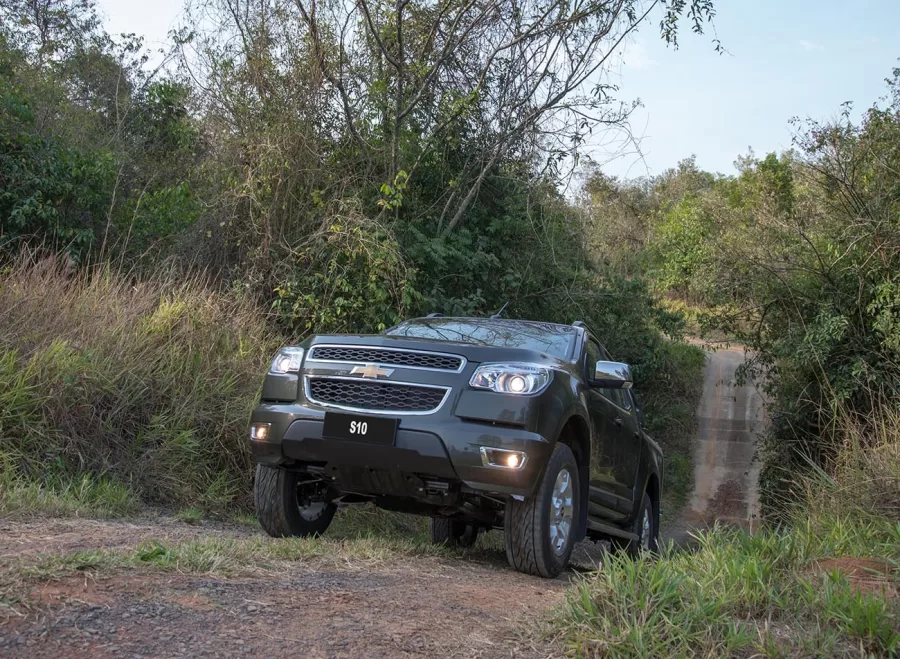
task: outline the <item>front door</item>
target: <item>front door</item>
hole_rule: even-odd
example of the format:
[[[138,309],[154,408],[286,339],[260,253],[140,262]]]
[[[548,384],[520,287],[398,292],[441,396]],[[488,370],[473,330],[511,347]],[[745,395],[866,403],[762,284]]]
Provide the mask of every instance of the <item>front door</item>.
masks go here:
[[[592,452],[590,468],[590,499],[589,514],[594,517],[616,520],[631,512],[631,494],[626,492],[620,480],[623,470],[620,464],[622,457],[622,429],[615,420],[621,420],[621,414],[610,398],[610,390],[589,389],[586,394],[595,434],[592,440]],[[585,349],[585,377],[592,379],[596,362],[606,358],[602,347],[591,338]]]
[[[627,500],[629,507],[633,501],[635,485],[642,447],[639,419],[630,391],[625,389],[602,390],[605,396],[610,400],[613,410],[613,423],[616,433],[612,468],[618,496]]]

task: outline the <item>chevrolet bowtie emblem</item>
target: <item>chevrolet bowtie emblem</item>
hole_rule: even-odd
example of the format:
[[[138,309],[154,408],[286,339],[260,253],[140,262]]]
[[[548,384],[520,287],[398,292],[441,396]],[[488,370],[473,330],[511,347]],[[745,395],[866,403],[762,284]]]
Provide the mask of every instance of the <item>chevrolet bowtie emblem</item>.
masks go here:
[[[364,366],[355,366],[351,371],[351,375],[361,375],[365,378],[371,378],[376,379],[379,377],[389,377],[394,371],[394,369],[382,368],[375,364],[367,364]]]

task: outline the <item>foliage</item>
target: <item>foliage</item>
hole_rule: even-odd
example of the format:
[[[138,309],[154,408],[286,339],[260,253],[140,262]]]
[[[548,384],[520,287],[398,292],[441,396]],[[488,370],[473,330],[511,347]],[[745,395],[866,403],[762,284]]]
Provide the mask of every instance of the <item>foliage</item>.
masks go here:
[[[764,308],[764,312],[744,312],[745,326],[737,331],[758,354],[749,365],[749,372],[768,378],[770,391],[776,399],[772,428],[766,443],[768,462],[762,478],[771,489],[784,489],[796,477],[795,470],[804,467],[804,457],[811,457],[816,464],[830,466],[841,443],[837,412],[875,421],[884,409],[893,409],[900,391],[900,355],[896,325],[892,323],[900,265],[900,187],[898,178],[900,126],[900,70],[890,84],[895,97],[888,109],[872,108],[858,127],[850,123],[848,115],[833,125],[808,124],[798,140],[803,156],[790,189],[776,196],[775,208],[791,209],[785,220],[768,232],[775,240],[767,240],[769,254],[750,261],[753,274],[748,302]]]
[[[290,331],[372,331],[427,308],[481,314],[512,300],[520,315],[538,317],[549,307],[542,299],[592,284],[579,216],[556,193],[561,161],[574,153],[592,124],[620,124],[630,107],[615,100],[610,84],[583,94],[585,76],[604,77],[607,53],[646,22],[657,7],[630,0],[612,6],[596,1],[577,5],[537,0],[517,9],[501,2],[431,4],[427,2],[335,4],[321,7],[282,0],[240,0],[238,5],[209,0],[191,5],[187,21],[195,28],[177,35],[178,72],[167,77],[149,71],[139,38],[108,36],[91,0],[56,0],[42,4],[14,1],[0,9],[0,58],[4,63],[4,179],[8,179],[0,219],[6,240],[22,238],[70,251],[77,260],[114,258],[142,272],[167,255],[214,274],[228,287],[245,289],[261,304],[273,304]],[[712,2],[695,0],[661,7],[661,36],[674,45],[682,18],[698,33],[714,16]],[[566,56],[546,58],[553,49]]]
[[[622,556],[610,558],[599,572],[586,577],[569,595],[554,624],[574,655],[593,657],[646,657],[669,656],[706,657],[755,655],[770,656],[892,656],[900,650],[900,508],[896,494],[900,491],[900,414],[881,419],[883,432],[842,451],[842,466],[833,476],[819,470],[802,481],[803,503],[786,526],[762,530],[754,535],[719,527],[696,536],[694,551],[670,551],[658,559],[634,561]],[[844,432],[859,439],[859,427],[842,423]]]
[[[162,275],[133,286],[112,271],[97,268],[70,279],[51,258],[34,265],[22,261],[0,276],[0,460],[8,477],[23,483],[36,483],[48,491],[71,491],[70,481],[88,473],[92,478],[127,486],[145,501],[218,508],[234,503],[246,504],[252,478],[246,440],[246,420],[257,396],[260,376],[277,343],[266,329],[263,316],[252,306],[210,291],[202,279],[178,283]]]
[[[342,218],[336,218],[323,234],[313,238],[308,248],[296,254],[297,262],[307,264],[306,269],[294,268],[288,279],[277,288],[274,309],[295,334],[303,335],[313,331],[351,332],[360,328],[382,331],[400,320],[407,309],[415,303],[417,293],[413,287],[415,274],[407,269],[396,241],[382,228],[366,223],[364,219],[350,214]]]
[[[759,159],[750,155],[738,161],[740,174],[732,178],[699,173],[689,160],[658,178],[622,185],[596,174],[587,182],[585,200],[593,224],[587,231],[603,240],[612,263],[627,262],[635,274],[647,276],[658,292],[703,310],[697,316],[706,329],[722,332],[748,347],[752,356],[743,373],[762,382],[770,399],[768,407],[771,424],[763,443],[763,487],[767,513],[779,514],[787,501],[797,501],[796,476],[816,464],[831,470],[841,443],[837,411],[874,422],[885,409],[893,409],[900,391],[900,292],[900,149],[900,71],[895,71],[886,100],[867,110],[860,124],[852,123],[849,108],[832,123],[797,123],[796,150]],[[623,226],[636,228],[629,235]]]
[[[65,145],[56,140],[42,137],[35,125],[35,117],[29,100],[5,71],[0,61],[0,195],[0,233],[7,249],[33,238],[45,241],[79,259],[87,254],[104,221],[110,200],[108,192],[113,175],[110,159],[103,153],[86,153]]]
[[[710,299],[711,290],[716,286],[715,271],[709,267],[713,260],[711,252],[714,248],[711,242],[712,222],[695,198],[686,195],[669,209],[657,226],[650,247],[651,258],[659,267],[651,272],[658,286],[684,300]]]

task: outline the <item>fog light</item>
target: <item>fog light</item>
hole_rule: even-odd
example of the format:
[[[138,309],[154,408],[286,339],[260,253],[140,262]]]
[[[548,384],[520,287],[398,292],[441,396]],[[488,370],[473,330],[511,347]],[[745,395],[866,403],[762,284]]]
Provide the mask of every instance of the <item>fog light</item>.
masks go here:
[[[523,467],[527,459],[527,454],[521,451],[516,451],[486,447],[480,447],[483,465],[487,466],[503,468],[513,470],[518,470]]]
[[[270,427],[270,423],[251,424],[250,435],[251,440],[258,441],[266,441],[269,435]]]

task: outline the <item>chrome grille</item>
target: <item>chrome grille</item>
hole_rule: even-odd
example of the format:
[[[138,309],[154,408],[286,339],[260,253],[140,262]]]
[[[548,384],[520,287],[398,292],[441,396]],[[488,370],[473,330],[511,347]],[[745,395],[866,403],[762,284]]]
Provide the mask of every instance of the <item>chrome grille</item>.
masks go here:
[[[307,381],[307,397],[312,403],[362,411],[409,413],[428,413],[434,411],[440,407],[449,389],[441,387],[435,387],[340,378],[308,377]]]
[[[460,371],[465,363],[461,357],[437,353],[368,347],[340,346],[314,346],[310,353],[310,360],[352,363],[372,363],[434,370],[451,371]]]

